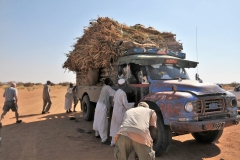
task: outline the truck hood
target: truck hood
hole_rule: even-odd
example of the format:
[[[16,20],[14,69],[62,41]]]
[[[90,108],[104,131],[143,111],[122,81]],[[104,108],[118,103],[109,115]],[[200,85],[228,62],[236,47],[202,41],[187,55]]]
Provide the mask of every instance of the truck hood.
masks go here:
[[[157,92],[172,91],[172,86],[175,85],[177,86],[177,91],[184,92],[189,92],[198,96],[205,95],[213,95],[226,94],[226,91],[221,88],[217,85],[212,83],[205,82],[203,83],[199,83],[199,81],[193,80],[186,80],[182,79],[184,80],[168,80],[163,82],[161,81],[156,81],[151,84],[152,92],[156,93]]]

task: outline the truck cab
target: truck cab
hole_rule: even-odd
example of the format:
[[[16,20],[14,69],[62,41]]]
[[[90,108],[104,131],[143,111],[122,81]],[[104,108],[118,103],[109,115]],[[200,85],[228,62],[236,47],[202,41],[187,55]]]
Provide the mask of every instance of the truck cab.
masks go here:
[[[118,78],[124,78],[128,84],[128,90],[126,90],[129,102],[135,102],[136,106],[141,101],[148,103],[151,109],[155,110],[157,117],[157,137],[154,137],[154,148],[156,156],[158,156],[169,150],[172,140],[172,136],[176,136],[190,133],[198,141],[205,143],[210,143],[220,138],[224,128],[230,126],[238,124],[240,117],[237,112],[237,99],[233,94],[224,90],[215,84],[204,82],[198,78],[195,80],[190,80],[187,72],[187,68],[194,68],[199,64],[197,62],[185,60],[186,54],[181,52],[165,51],[155,48],[132,48],[119,57],[116,63],[117,71],[117,75],[112,75]],[[83,113],[86,111],[85,115],[93,113],[88,110],[88,106],[94,106],[94,101],[97,102],[96,95],[95,98],[87,93],[93,92],[99,96],[101,87],[99,88],[96,86],[86,89],[85,92],[83,87],[79,97],[81,97],[83,101],[82,105]],[[88,94],[88,99],[86,103],[84,95]]]

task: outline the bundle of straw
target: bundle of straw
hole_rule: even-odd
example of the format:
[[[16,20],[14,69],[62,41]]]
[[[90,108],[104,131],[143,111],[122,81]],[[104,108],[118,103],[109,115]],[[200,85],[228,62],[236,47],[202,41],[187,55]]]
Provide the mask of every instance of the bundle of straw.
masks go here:
[[[118,23],[118,22],[107,17],[100,17],[96,20],[90,20],[89,27],[84,28],[84,33],[82,37],[78,38],[77,42],[74,46],[74,50],[67,54],[66,53],[67,59],[62,67],[71,71],[81,72],[84,73],[89,70],[110,67],[110,69],[112,65],[117,59],[121,54],[124,51],[129,47],[124,46],[119,46],[119,41],[129,42],[130,46],[131,47],[135,46],[140,47],[149,47],[149,46],[176,51],[182,50],[182,44],[176,41],[175,37],[176,35],[169,32],[160,32],[156,30],[152,27],[147,28],[140,24],[137,24],[133,26],[126,26],[128,25]]]

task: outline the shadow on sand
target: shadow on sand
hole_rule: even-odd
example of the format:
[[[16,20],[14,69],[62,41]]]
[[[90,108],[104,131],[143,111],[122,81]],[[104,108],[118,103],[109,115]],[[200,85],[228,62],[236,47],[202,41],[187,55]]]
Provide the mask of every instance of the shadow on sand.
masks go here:
[[[221,152],[220,148],[216,145],[213,143],[207,144],[201,143],[195,140],[196,139],[190,139],[192,140],[187,140],[182,142],[180,141],[174,140],[172,141],[172,145],[169,151],[161,156],[162,157],[158,157],[155,159],[161,159],[168,160],[166,159],[177,160],[201,160],[204,158],[211,158],[216,156],[220,154]]]
[[[114,159],[113,154],[114,148],[108,145],[101,144],[100,139],[95,138],[94,132],[92,129],[93,122],[84,120],[81,112],[77,112],[70,114],[63,113],[57,114],[38,114],[22,115],[23,121],[21,124],[14,124],[6,125],[1,128],[2,140],[0,150],[0,159],[34,159],[38,160],[47,159],[57,160],[59,159],[63,160],[68,159],[72,160],[85,159],[91,160],[92,159],[99,159],[110,160]],[[204,158],[212,158],[220,154],[222,152],[216,144],[203,144],[191,139],[183,142],[176,140],[172,140],[172,145],[169,151],[156,159],[167,160],[186,160],[190,159],[195,160],[201,160]],[[38,116],[35,122],[24,122],[24,119],[33,116]],[[133,153],[129,156],[129,160],[133,160]],[[69,119],[74,116],[76,120],[71,120]]]
[[[19,115],[19,118],[24,118],[36,116],[43,115],[45,114],[40,114],[42,113],[38,114],[34,114],[24,115]],[[15,119],[15,117],[11,117],[13,118],[9,118],[11,119]]]

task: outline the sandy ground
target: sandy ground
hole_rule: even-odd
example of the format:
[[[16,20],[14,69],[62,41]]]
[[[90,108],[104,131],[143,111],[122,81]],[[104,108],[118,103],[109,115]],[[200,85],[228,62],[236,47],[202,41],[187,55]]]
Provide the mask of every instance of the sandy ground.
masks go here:
[[[3,121],[3,126],[1,130],[1,136],[2,138],[0,150],[0,160],[49,160],[47,159],[56,160],[110,160],[114,159],[113,154],[113,147],[106,145],[100,143],[100,139],[95,138],[92,128],[92,122],[88,122],[83,120],[80,110],[80,105],[78,104],[76,113],[66,114],[64,108],[64,98],[66,87],[57,86],[53,86],[51,92],[53,104],[49,114],[41,114],[42,108],[42,100],[41,96],[42,92],[42,86],[36,86],[34,89],[32,88],[19,89],[19,108],[20,118],[24,122],[20,124],[15,124],[15,117],[13,112],[8,112]],[[203,159],[207,160],[211,159],[222,160],[240,160],[240,147],[240,125],[230,127],[225,129],[223,135],[217,143],[207,144],[196,142],[190,134],[173,138],[172,146],[169,151],[160,157],[155,158],[157,159],[166,160],[199,160]],[[77,131],[78,128],[91,132],[90,134],[86,133],[81,133]],[[0,96],[0,109],[2,110],[4,99]],[[69,120],[69,116],[75,116],[78,121]],[[4,92],[3,88],[0,88],[0,95]],[[133,160],[133,155],[132,153],[128,159]]]

